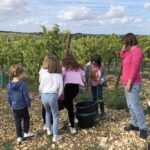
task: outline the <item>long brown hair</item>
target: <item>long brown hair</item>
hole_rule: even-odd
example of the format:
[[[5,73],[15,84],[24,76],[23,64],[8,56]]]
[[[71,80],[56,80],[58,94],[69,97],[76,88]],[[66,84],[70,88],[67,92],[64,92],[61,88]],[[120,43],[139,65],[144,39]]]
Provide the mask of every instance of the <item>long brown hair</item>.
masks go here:
[[[138,45],[138,42],[136,36],[132,33],[127,33],[127,34],[123,36],[122,41],[125,46],[126,49],[129,50],[130,50],[131,46],[132,46]]]
[[[66,70],[75,70],[76,71],[80,69],[81,67],[82,69],[82,67],[73,56],[72,54],[66,54],[66,55],[63,60],[62,62],[62,66],[66,68]]]
[[[56,56],[52,54],[47,54],[49,55],[46,55],[44,59],[42,68],[47,69],[48,69],[48,72],[51,73],[60,73],[61,72],[60,69],[60,65],[58,60]]]

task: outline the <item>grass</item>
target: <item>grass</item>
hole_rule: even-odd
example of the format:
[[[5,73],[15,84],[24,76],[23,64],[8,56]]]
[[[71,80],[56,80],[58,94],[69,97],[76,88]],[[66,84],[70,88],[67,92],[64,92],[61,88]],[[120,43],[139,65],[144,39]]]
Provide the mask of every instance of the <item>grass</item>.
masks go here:
[[[13,150],[13,145],[11,140],[6,140],[2,145],[1,149],[2,147],[2,150]]]

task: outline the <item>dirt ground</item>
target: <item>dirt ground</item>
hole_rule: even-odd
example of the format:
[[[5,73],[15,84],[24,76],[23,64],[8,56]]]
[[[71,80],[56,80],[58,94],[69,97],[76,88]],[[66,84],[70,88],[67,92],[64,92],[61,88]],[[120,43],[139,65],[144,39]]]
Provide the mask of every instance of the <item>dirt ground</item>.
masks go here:
[[[33,138],[25,139],[21,145],[16,145],[16,138],[14,122],[11,110],[6,99],[6,90],[1,90],[0,93],[0,149],[5,150],[44,150],[51,149],[58,150],[56,149],[69,150],[101,150],[105,149],[112,150],[142,150],[146,149],[148,141],[139,138],[139,132],[132,131],[130,132],[124,132],[124,126],[128,125],[130,121],[130,117],[128,112],[124,110],[116,110],[106,109],[106,116],[103,120],[100,116],[97,117],[96,122],[96,126],[92,128],[88,129],[81,129],[77,126],[78,131],[76,135],[71,135],[69,131],[67,114],[66,110],[60,111],[60,123],[66,126],[60,130],[60,132],[64,138],[61,142],[55,143],[52,142],[52,137],[47,135],[43,130],[43,124],[41,114],[41,104],[39,99],[38,94],[30,93],[34,96],[34,100],[32,102],[32,108],[28,111],[30,111],[31,125],[31,131],[37,134]],[[150,81],[145,79],[144,81],[143,92],[142,92],[144,99],[141,104],[146,111],[147,106],[147,102],[150,97]],[[148,128],[150,130],[150,113],[146,113],[146,117]]]

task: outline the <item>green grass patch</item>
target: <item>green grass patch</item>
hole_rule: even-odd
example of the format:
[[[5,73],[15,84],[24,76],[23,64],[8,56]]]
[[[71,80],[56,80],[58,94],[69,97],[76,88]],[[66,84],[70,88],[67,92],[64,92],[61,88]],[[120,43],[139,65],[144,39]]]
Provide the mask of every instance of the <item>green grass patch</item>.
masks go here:
[[[107,89],[106,88],[105,93],[104,95],[107,108],[115,109],[118,110],[123,109],[127,109],[126,99],[125,96],[123,88],[119,88],[117,89]]]
[[[2,150],[13,150],[13,145],[11,140],[6,140],[2,145]]]

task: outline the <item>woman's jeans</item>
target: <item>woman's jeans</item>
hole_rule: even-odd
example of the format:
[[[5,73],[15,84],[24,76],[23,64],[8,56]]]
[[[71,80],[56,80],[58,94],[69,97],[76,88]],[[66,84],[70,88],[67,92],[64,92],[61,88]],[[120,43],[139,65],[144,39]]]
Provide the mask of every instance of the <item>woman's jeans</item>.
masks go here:
[[[59,120],[58,115],[58,94],[56,93],[42,93],[41,100],[46,112],[46,126],[50,131],[51,127],[51,115],[52,113],[53,121],[53,135],[58,135],[58,124]]]
[[[93,102],[96,103],[98,99],[100,101],[100,103],[99,101],[101,113],[104,113],[104,106],[103,93],[103,85],[98,85],[96,86],[92,86],[91,88],[92,92]],[[96,110],[98,113],[98,103],[96,106]]]
[[[129,92],[127,91],[125,86],[124,85],[125,91],[125,92],[127,103],[129,110],[131,118],[131,124],[136,127],[139,127],[140,130],[147,129],[146,127],[146,123],[145,116],[143,112],[142,108],[140,104],[140,98],[141,84],[137,84],[139,85],[132,85],[131,90]]]

